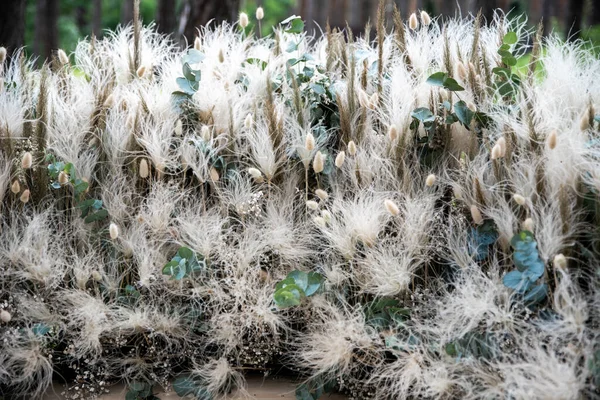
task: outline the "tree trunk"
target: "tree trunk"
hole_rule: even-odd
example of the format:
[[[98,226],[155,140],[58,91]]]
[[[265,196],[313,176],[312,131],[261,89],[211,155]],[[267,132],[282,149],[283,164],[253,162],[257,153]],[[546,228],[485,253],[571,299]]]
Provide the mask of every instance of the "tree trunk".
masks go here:
[[[58,9],[58,0],[37,0],[36,5],[36,11],[33,49],[35,54],[39,56],[41,62],[51,59],[52,51],[58,49],[58,33],[57,29]]]
[[[565,30],[567,34],[567,39],[570,41],[574,41],[579,38],[582,24],[583,10],[584,4],[584,0],[570,0],[568,6],[565,22]]]
[[[121,13],[121,18],[120,23],[124,26],[131,23],[133,20],[133,16],[134,0],[125,0],[122,2]]]
[[[175,31],[176,23],[176,19],[175,0],[159,0],[158,3],[156,19],[158,27],[158,31],[162,33],[169,34],[173,34]]]
[[[92,34],[96,37],[102,37],[102,0],[93,0],[92,11]]]
[[[4,46],[7,50],[7,54],[11,55],[13,51],[23,46],[24,44],[24,36],[25,24],[24,20],[25,10],[25,0],[2,0],[0,3],[0,46]]]
[[[197,29],[205,25],[213,19],[213,23],[218,24],[223,21],[227,21],[232,23],[237,20],[240,0],[187,0],[184,5],[182,11],[180,25],[180,32],[188,42],[192,42],[197,35]]]

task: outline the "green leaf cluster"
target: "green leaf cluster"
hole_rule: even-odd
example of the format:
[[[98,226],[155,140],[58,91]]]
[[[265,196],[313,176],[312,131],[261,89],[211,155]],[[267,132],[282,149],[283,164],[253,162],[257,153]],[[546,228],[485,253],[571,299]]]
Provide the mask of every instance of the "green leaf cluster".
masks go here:
[[[275,304],[280,308],[287,308],[300,305],[303,298],[311,296],[315,294],[321,289],[324,282],[324,278],[321,274],[314,272],[308,273],[296,270],[289,273],[285,279],[277,283],[275,288],[274,299]]]
[[[180,247],[175,256],[162,268],[162,274],[170,276],[170,280],[177,280],[179,281],[186,277],[200,272],[205,269],[205,261],[203,256],[198,254],[186,247]]]
[[[304,30],[304,23],[301,18],[300,16],[293,15],[281,22],[281,25],[284,26],[284,32],[289,33],[295,34],[299,34],[303,32]]]
[[[442,87],[449,91],[457,92],[458,91],[464,91],[465,89],[454,79],[450,77],[444,72],[436,72],[428,77],[426,83],[436,86]]]
[[[548,289],[547,285],[543,282],[536,285],[536,282],[544,275],[545,267],[544,263],[540,258],[537,248],[537,244],[531,232],[527,231],[523,231],[511,238],[511,245],[514,249],[513,260],[517,270],[507,273],[503,278],[504,285],[514,290],[518,293],[523,296],[523,301],[527,304],[534,304],[543,301],[546,297]]]
[[[499,351],[497,341],[493,334],[488,333],[468,332],[466,335],[459,339],[446,344],[444,347],[445,353],[452,357],[463,358],[471,357],[477,359],[491,359],[495,357]]]
[[[493,220],[485,220],[484,222],[476,227],[469,230],[468,237],[468,247],[469,253],[475,261],[481,261],[487,259],[490,251],[490,246],[494,244],[498,237],[497,228]]]
[[[182,375],[176,379],[173,383],[173,389],[179,397],[183,397],[190,396],[197,400],[212,400],[213,398],[212,394],[207,390],[206,385],[202,380],[196,377],[192,377],[191,375]]]
[[[193,69],[190,65],[196,64],[204,60],[205,56],[203,53],[195,49],[189,49],[182,59],[183,64],[182,69],[183,77],[178,77],[176,81],[180,90],[173,93],[174,95],[179,96],[191,97],[198,91],[201,78],[201,71]]]
[[[511,46],[517,43],[518,39],[515,32],[509,32],[504,36],[503,43],[498,50],[498,54],[501,56],[502,64],[504,65],[492,69],[492,73],[496,76],[495,87],[503,98],[504,97],[513,98],[521,82],[519,75],[513,72],[513,67],[517,66],[517,59],[511,51]]]

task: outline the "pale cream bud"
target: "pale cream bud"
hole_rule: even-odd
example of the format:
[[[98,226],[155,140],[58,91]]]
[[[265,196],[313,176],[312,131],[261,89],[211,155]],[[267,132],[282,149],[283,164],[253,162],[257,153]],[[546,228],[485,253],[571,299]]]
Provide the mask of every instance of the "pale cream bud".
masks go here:
[[[491,155],[491,159],[494,160],[495,160],[502,157],[502,152],[501,147],[497,144],[495,144],[492,149]]]
[[[308,208],[312,210],[317,210],[319,208],[319,204],[315,201],[313,200],[309,200],[305,202],[307,207]]]
[[[409,27],[411,30],[415,30],[418,28],[419,24],[416,14],[417,13],[412,13],[409,18]]]
[[[139,166],[139,177],[143,179],[144,179],[148,178],[149,174],[149,166],[147,160],[144,158],[143,157],[140,161]]]
[[[202,42],[200,38],[201,37],[196,37],[194,41],[194,49],[198,51],[200,51],[202,48]]]
[[[317,189],[316,191],[315,189],[315,194],[323,201],[327,200],[329,196],[327,192],[326,191],[321,189]]]
[[[335,164],[337,168],[341,168],[345,160],[345,153],[344,151],[340,151],[336,157],[335,162]]]
[[[103,281],[102,280],[102,276],[98,271],[94,270],[91,275],[92,279],[97,282]]]
[[[360,89],[359,89],[358,93],[358,97],[359,103],[363,108],[370,108],[370,100],[369,96],[364,90]]]
[[[324,218],[320,216],[317,216],[313,218],[314,223],[320,227],[326,227],[326,222]]]
[[[11,187],[11,191],[13,194],[17,194],[20,193],[21,188],[18,180],[16,180],[12,183]]]
[[[556,148],[557,142],[557,132],[556,130],[552,130],[548,136],[547,141],[548,146],[550,150],[552,150]]]
[[[255,15],[257,20],[262,20],[264,17],[264,11],[262,7],[258,7]]]
[[[113,94],[110,94],[105,100],[103,104],[104,107],[107,108],[111,108],[113,107],[115,102]]]
[[[328,224],[331,222],[332,218],[332,217],[331,213],[327,210],[322,210],[321,215],[325,222]]]
[[[388,136],[391,142],[395,141],[398,137],[398,129],[396,125],[394,124],[393,124],[389,126],[388,131]]]
[[[522,224],[522,229],[533,233],[535,228],[534,221],[531,219],[533,218],[527,218]]]
[[[59,184],[64,185],[68,183],[69,182],[69,178],[68,174],[63,171],[61,171],[58,176],[58,180]]]
[[[253,117],[251,113],[249,113],[246,117],[244,121],[244,125],[246,129],[250,129],[253,125]]]
[[[421,20],[424,26],[429,26],[431,23],[431,19],[429,15],[425,10],[421,11]]]
[[[212,166],[209,172],[210,176],[210,177],[213,182],[215,182],[219,181],[220,177],[218,171],[213,167]]]
[[[146,66],[142,65],[137,69],[136,73],[139,78],[145,77],[144,76],[146,72]]]
[[[12,317],[10,313],[8,311],[4,310],[0,311],[0,319],[3,323],[7,323],[11,321]],[[4,49],[3,47],[2,49]]]
[[[181,119],[178,119],[175,126],[174,131],[174,133],[176,137],[181,137],[183,134],[183,123]]]
[[[258,169],[253,167],[249,167],[251,168],[248,168],[248,172],[254,179],[258,181],[262,181],[263,177],[262,176],[262,172]]]
[[[249,23],[249,19],[247,14],[243,12],[239,14],[239,23],[240,27],[244,29],[247,27]]]
[[[561,253],[558,254],[553,257],[553,265],[555,269],[563,269],[563,270],[567,268],[567,262],[568,264],[566,257]]]
[[[111,240],[115,240],[118,238],[119,234],[119,229],[118,227],[115,223],[111,223],[109,226],[109,233]]]
[[[313,160],[313,169],[315,173],[321,173],[324,169],[325,160],[325,156],[319,151],[317,151]]]
[[[426,183],[425,181],[427,187],[431,187],[435,184],[436,180],[436,178],[435,174],[429,174],[426,179]]]
[[[66,53],[62,49],[58,49],[57,52],[57,56],[59,61],[62,65],[66,65],[69,64],[69,58]]]
[[[357,147],[354,141],[350,141],[347,146],[348,152],[350,156],[355,156],[357,152]]]
[[[500,148],[500,153],[502,158],[504,158],[506,154],[506,140],[503,136],[501,137],[500,137],[496,143]]]
[[[0,47],[0,64],[3,64],[6,59],[7,53],[7,51],[5,47]]]
[[[384,204],[387,210],[392,216],[396,216],[399,215],[400,211],[398,206],[395,203],[395,202],[389,199],[384,200]]]
[[[225,58],[224,54],[223,49],[219,49],[218,58],[219,63],[224,63],[225,59]]]
[[[30,169],[32,166],[33,161],[32,154],[29,152],[27,152],[23,154],[21,165],[23,169]]]
[[[28,203],[30,199],[30,191],[31,190],[28,189],[24,190],[20,197],[20,201],[25,204],[26,203]]]
[[[305,140],[305,149],[309,151],[312,151],[315,147],[315,139],[311,132],[307,133]]]
[[[469,62],[469,70],[474,73],[476,73],[476,69],[474,64],[471,62]]]
[[[460,80],[465,81],[468,75],[468,74],[467,70],[462,62],[459,61],[457,64],[456,70],[456,74]]]
[[[201,139],[202,137],[203,141],[208,142],[211,140],[211,133],[210,129],[207,125],[203,125],[201,129]]]
[[[475,224],[479,225],[483,223],[483,217],[479,209],[476,205],[471,205],[470,210],[472,218]]]
[[[526,198],[523,196],[519,194],[515,193],[514,195],[513,193],[513,199],[518,205],[523,206],[526,204]]]

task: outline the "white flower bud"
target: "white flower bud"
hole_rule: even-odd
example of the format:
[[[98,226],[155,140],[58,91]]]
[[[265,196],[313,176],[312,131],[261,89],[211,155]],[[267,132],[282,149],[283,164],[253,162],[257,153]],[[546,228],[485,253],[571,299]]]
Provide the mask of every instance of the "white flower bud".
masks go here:
[[[332,218],[332,217],[331,213],[327,210],[322,210],[321,215],[325,222],[328,224],[331,222]]]
[[[239,23],[240,27],[244,29],[247,27],[249,23],[249,19],[247,14],[243,12],[239,14]]]
[[[475,224],[479,225],[483,223],[483,217],[479,209],[476,205],[471,205],[470,210],[472,218]]]
[[[255,15],[257,20],[261,21],[264,17],[264,11],[262,7],[258,7]]]
[[[547,142],[549,149],[552,150],[556,148],[557,142],[557,132],[556,130],[552,130],[550,134],[548,135]]]
[[[396,216],[399,215],[400,211],[398,206],[395,203],[395,202],[389,199],[384,200],[384,204],[387,210],[392,216]]]
[[[69,58],[66,53],[62,49],[58,49],[57,52],[57,56],[59,61],[62,65],[66,65],[69,64]]]
[[[313,218],[314,223],[320,227],[326,227],[326,222],[324,218],[320,216],[317,216]]]
[[[137,76],[140,78],[144,77],[144,76],[146,72],[146,66],[143,65],[139,67],[136,72]]]
[[[321,173],[324,169],[325,160],[325,156],[319,151],[316,152],[313,162],[313,169],[315,173]]]
[[[412,13],[409,18],[409,27],[411,30],[415,30],[418,28],[419,24],[416,14],[417,13]]]
[[[336,157],[335,162],[335,164],[337,168],[341,168],[345,160],[345,153],[344,151],[340,151]]]
[[[109,233],[111,240],[115,240],[118,238],[119,234],[119,229],[118,227],[115,223],[111,223],[109,226]]]
[[[139,177],[143,179],[144,179],[148,178],[149,174],[149,166],[147,160],[144,158],[143,157],[140,161],[139,166]]]
[[[533,218],[527,218],[522,224],[522,230],[528,231],[533,233],[535,228],[534,221],[531,219]]]
[[[202,137],[203,141],[208,142],[211,140],[211,133],[210,129],[207,125],[203,125],[201,129],[201,139]]]
[[[25,204],[26,203],[28,203],[30,199],[30,191],[31,190],[28,189],[24,190],[20,197],[20,201]]]
[[[515,193],[514,195],[513,193],[513,199],[518,205],[523,206],[526,204],[526,200],[525,197],[519,194]]]
[[[396,125],[395,124],[391,124],[388,129],[388,137],[391,142],[395,141],[398,137],[398,129]]]
[[[427,187],[431,187],[435,184],[436,180],[436,175],[434,174],[429,174],[426,179],[426,183],[425,181]]]
[[[429,26],[431,23],[431,19],[429,15],[425,10],[421,11],[421,20],[424,26]]]
[[[251,113],[249,113],[246,117],[244,121],[244,125],[246,129],[250,129],[253,125],[253,117]]]
[[[7,323],[11,321],[12,317],[10,313],[8,311],[4,310],[0,311],[0,319],[3,323]],[[3,47],[2,49],[4,49]]]
[[[30,152],[26,152],[23,156],[21,162],[22,160],[21,165],[23,169],[30,169],[32,166],[33,160],[32,155]]]
[[[317,210],[319,208],[319,204],[315,201],[311,200],[307,200],[306,203],[307,208],[308,208],[312,210]]]
[[[201,37],[196,37],[194,41],[194,49],[198,51],[200,51],[202,48],[202,42],[200,38]]]
[[[307,133],[305,140],[305,149],[309,151],[312,151],[315,147],[315,139],[311,132]]]
[[[20,193],[21,188],[18,180],[16,180],[12,183],[11,187],[11,191],[13,194],[17,194]]]
[[[315,189],[315,194],[323,201],[327,200],[329,196],[327,192],[326,191],[321,189],[317,189],[316,191]]]
[[[357,147],[354,141],[350,141],[347,146],[348,152],[350,156],[355,156],[357,152]]]
[[[561,253],[558,254],[553,257],[553,265],[555,269],[561,269],[563,270],[567,268],[567,260],[565,256]]]

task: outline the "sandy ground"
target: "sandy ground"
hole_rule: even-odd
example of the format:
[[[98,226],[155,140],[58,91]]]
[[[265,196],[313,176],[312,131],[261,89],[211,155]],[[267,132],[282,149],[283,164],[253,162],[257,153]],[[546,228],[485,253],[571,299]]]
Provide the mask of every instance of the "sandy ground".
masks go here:
[[[279,377],[273,378],[249,377],[247,381],[248,387],[248,391],[254,399],[268,400],[295,399],[294,393],[296,385],[291,379]],[[124,385],[120,384],[110,388],[110,393],[101,396],[99,400],[121,400],[125,399],[126,389]],[[65,398],[59,395],[65,389],[60,385],[56,383],[50,393],[41,400],[62,400]],[[156,395],[163,400],[176,400],[181,398],[173,392],[167,393],[161,392]],[[329,396],[325,395],[322,399],[337,400],[343,400],[347,398],[340,395],[333,395]],[[226,398],[229,399],[240,399],[245,398],[234,393]]]

